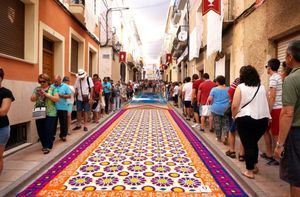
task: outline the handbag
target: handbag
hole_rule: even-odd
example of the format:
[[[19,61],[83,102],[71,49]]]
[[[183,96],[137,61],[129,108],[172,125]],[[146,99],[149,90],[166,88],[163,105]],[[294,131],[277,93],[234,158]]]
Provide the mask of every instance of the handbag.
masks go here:
[[[202,111],[201,115],[204,116],[210,116],[211,114],[211,104],[210,106],[207,102],[206,104],[202,106]]]
[[[33,110],[32,115],[34,119],[41,119],[46,118],[46,107],[35,107]]]

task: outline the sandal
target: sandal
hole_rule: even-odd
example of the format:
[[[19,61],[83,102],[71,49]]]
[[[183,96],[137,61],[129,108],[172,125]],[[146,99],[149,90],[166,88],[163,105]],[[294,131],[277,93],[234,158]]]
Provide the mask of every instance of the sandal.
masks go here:
[[[245,160],[245,156],[244,155],[240,155],[239,154],[238,159],[240,162],[244,162]]]
[[[232,153],[229,149],[228,152],[227,150],[225,154],[229,157],[232,158],[236,158],[236,153],[233,151]]]
[[[272,155],[271,157],[268,157],[266,153],[264,153],[260,154],[261,157],[268,160],[272,160],[273,159]]]
[[[246,177],[250,179],[254,179],[254,175],[252,176],[248,175],[244,172],[241,173],[241,174]]]
[[[256,166],[255,169],[253,171],[254,174],[258,174],[259,170]]]

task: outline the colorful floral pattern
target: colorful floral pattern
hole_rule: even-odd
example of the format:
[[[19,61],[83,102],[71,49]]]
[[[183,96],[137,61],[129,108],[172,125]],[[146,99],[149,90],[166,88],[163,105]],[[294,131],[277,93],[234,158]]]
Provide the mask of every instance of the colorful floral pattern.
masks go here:
[[[95,195],[112,196],[118,193],[112,193],[125,190],[129,196],[144,196],[145,193],[131,193],[141,191],[150,192],[146,194],[157,196],[151,192],[159,192],[178,193],[182,193],[186,192],[186,196],[194,193],[200,197],[202,192],[207,196],[224,196],[224,192],[229,195],[234,195],[245,196],[243,192],[234,181],[228,182],[229,175],[220,170],[219,163],[212,161],[207,151],[204,153],[208,156],[198,157],[202,153],[194,151],[199,149],[197,147],[193,149],[191,145],[186,139],[195,140],[188,135],[192,133],[184,127],[179,127],[185,129],[180,131],[174,120],[178,121],[171,111],[167,111],[165,107],[160,108],[140,109],[129,109],[123,113],[122,118],[115,118],[94,134],[83,143],[68,154],[67,161],[64,159],[53,167],[47,174],[47,176],[43,176],[33,183],[24,193],[30,196],[63,196],[65,192],[70,196],[83,196],[90,193],[80,193],[80,191],[95,191]],[[209,172],[204,164],[206,160],[214,165],[217,170]],[[217,184],[211,174],[222,173],[216,178],[223,177]],[[231,188],[221,191],[219,185],[224,185],[225,183],[230,185],[224,187]],[[54,168],[59,174],[56,173],[48,175]],[[198,145],[202,146],[201,142],[198,141]],[[39,191],[39,193],[30,193],[33,192]],[[113,123],[113,127],[108,127]],[[37,190],[31,188],[41,188]],[[222,180],[227,181],[223,184]],[[51,180],[50,184],[47,179]],[[117,121],[115,125],[113,121]]]

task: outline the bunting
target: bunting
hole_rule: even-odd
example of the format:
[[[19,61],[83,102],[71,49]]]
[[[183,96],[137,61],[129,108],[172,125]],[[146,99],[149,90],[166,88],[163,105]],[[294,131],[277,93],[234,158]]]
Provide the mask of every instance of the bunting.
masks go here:
[[[221,0],[203,0],[202,3],[202,14],[204,15],[210,11],[211,10],[215,12],[220,15],[221,13]]]

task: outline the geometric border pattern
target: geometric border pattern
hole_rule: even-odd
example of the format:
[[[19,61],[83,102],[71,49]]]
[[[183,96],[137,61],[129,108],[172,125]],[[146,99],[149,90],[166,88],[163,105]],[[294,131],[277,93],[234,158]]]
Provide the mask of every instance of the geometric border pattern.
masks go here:
[[[248,196],[245,192],[231,176],[226,170],[203,144],[194,134],[190,129],[183,121],[174,111],[175,110],[169,110],[170,113],[174,120],[185,135],[189,141],[189,143],[193,146],[196,151],[198,155],[204,163],[211,174],[219,185],[222,190],[226,195],[227,196]]]

